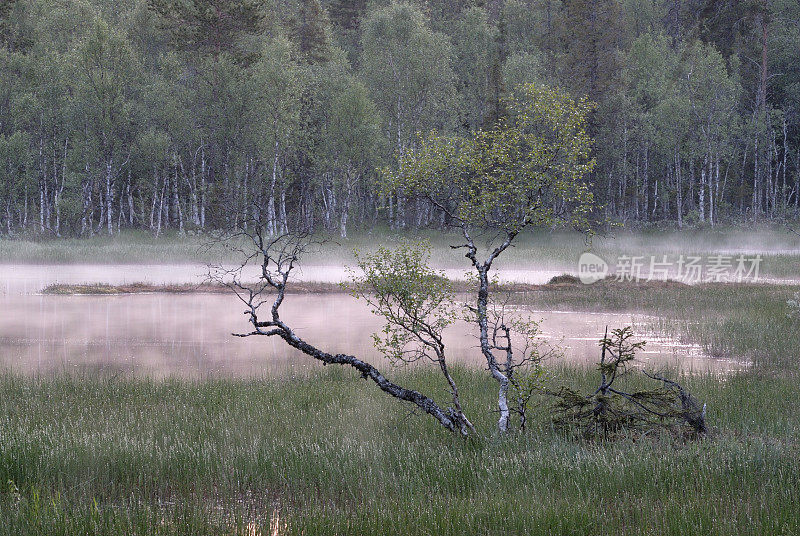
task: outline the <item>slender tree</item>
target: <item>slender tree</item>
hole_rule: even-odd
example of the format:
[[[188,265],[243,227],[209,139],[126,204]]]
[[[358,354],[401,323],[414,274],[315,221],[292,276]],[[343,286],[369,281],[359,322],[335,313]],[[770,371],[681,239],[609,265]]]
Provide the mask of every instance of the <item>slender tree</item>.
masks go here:
[[[499,384],[498,429],[504,433],[508,428],[510,413],[508,394],[510,381],[497,358],[490,340],[490,318],[489,307],[493,264],[514,242],[521,232],[530,227],[564,224],[588,230],[593,201],[586,179],[595,164],[590,157],[590,139],[586,133],[586,118],[591,107],[585,100],[575,101],[564,92],[531,85],[521,86],[508,100],[509,119],[498,123],[492,130],[478,132],[467,139],[435,134],[422,138],[414,150],[402,156],[398,172],[386,174],[386,187],[407,196],[425,199],[443,213],[448,223],[459,230],[463,238],[454,248],[463,250],[476,277],[478,289],[472,315],[480,333],[480,345],[491,375]],[[486,251],[479,247],[481,234],[488,234]]]

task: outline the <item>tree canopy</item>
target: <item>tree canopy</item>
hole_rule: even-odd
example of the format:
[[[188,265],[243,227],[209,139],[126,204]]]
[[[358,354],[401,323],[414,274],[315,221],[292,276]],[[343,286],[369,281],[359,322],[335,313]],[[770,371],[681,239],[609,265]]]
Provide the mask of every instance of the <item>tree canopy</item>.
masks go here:
[[[480,130],[467,138],[434,134],[421,137],[414,150],[400,157],[398,173],[388,172],[387,187],[411,197],[422,197],[444,212],[455,224],[478,230],[485,228],[517,233],[529,225],[547,226],[566,223],[585,228],[593,199],[586,180],[594,165],[590,155],[591,143],[586,131],[586,119],[591,106],[586,99],[575,101],[565,91],[528,84],[521,86],[505,102],[509,114],[489,130]]]
[[[596,141],[587,148],[593,166],[577,181],[603,210],[597,218],[644,225],[713,225],[765,219],[786,220],[800,215],[800,10],[794,1],[524,0],[457,2],[450,0],[127,0],[111,4],[97,0],[6,0],[0,3],[0,140],[1,146],[0,230],[7,235],[85,236],[135,229],[203,232],[226,225],[258,205],[271,215],[273,229],[327,229],[346,236],[348,228],[382,225],[395,229],[440,225],[453,215],[399,187],[388,195],[382,188],[382,169],[397,170],[424,156],[431,167],[450,152],[463,151],[459,162],[451,158],[444,176],[483,177],[482,197],[487,204],[529,199],[518,190],[504,200],[490,193],[498,181],[510,189],[510,177],[537,174],[516,161],[534,141],[522,124],[520,92],[530,84],[559,89],[579,106],[594,103],[582,128]],[[487,149],[497,145],[512,151],[501,158]]]

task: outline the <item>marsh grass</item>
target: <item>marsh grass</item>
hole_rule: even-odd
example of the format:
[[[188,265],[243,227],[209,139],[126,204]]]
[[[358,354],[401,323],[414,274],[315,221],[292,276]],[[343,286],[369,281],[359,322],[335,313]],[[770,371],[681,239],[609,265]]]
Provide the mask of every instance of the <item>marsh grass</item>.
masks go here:
[[[691,286],[670,282],[639,284],[604,281],[590,285],[573,284],[540,286],[537,290],[513,294],[513,300],[538,309],[565,309],[581,311],[632,311],[654,316],[654,330],[690,343],[701,344],[712,356],[751,361],[757,369],[800,372],[800,318],[793,316],[787,302],[800,287],[789,285],[743,284],[706,284]]]
[[[49,295],[110,295],[155,293],[178,294],[201,293],[232,293],[229,288],[220,284],[154,284],[142,282],[118,285],[113,285],[105,283],[79,284],[52,284],[42,289],[42,294]]]
[[[633,437],[610,443],[577,441],[552,429],[543,399],[528,432],[500,438],[491,433],[464,443],[344,370],[328,369],[314,377],[292,380],[211,380],[200,382],[88,377],[26,378],[9,375],[0,378],[0,534],[273,534],[392,534],[791,534],[800,529],[800,447],[800,414],[795,410],[800,388],[794,378],[747,374],[729,377],[691,376],[683,381],[709,408],[712,438],[690,442],[674,436]],[[495,388],[481,371],[457,370],[469,411],[481,430],[492,430]],[[587,388],[596,381],[591,370],[554,370],[549,381]],[[393,375],[404,382],[432,392],[442,392],[435,376],[419,371],[396,371]]]
[[[688,231],[634,231],[616,229],[594,238],[589,245],[583,235],[577,233],[538,231],[523,234],[499,261],[499,268],[576,271],[579,255],[590,249],[613,265],[620,255],[654,256],[671,255],[706,255],[719,252],[762,253],[761,275],[781,279],[800,278],[800,237],[785,230],[764,228],[755,230],[732,229]],[[219,263],[240,261],[222,244],[213,242],[208,236],[167,233],[158,238],[142,231],[126,231],[112,237],[101,235],[86,239],[0,239],[0,260],[5,263],[67,264],[76,263],[99,264],[132,263],[136,264]],[[354,232],[349,239],[332,238],[323,247],[304,258],[304,263],[311,265],[354,265],[353,249],[370,252],[379,244],[391,244],[410,237],[429,240],[433,247],[431,261],[439,268],[469,269],[461,251],[451,249],[449,245],[460,243],[459,236],[431,230],[401,233],[379,228]]]

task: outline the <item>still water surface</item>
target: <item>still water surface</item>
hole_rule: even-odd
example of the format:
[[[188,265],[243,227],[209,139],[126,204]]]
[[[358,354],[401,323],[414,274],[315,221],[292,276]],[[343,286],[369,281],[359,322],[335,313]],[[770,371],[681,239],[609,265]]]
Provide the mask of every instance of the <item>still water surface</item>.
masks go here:
[[[201,266],[0,266],[0,368],[28,374],[123,372],[156,377],[206,377],[210,376],[241,377],[301,374],[318,369],[318,364],[286,346],[280,339],[259,337],[243,339],[231,335],[248,329],[243,305],[230,294],[144,294],[113,296],[42,296],[40,290],[51,283],[191,283],[203,280],[205,269]],[[370,335],[383,326],[364,303],[344,294],[289,295],[282,309],[282,317],[311,343],[331,352],[348,352],[377,364],[384,360],[373,348]],[[526,311],[533,319],[540,320],[544,343],[561,347],[566,363],[587,366],[598,360],[598,341],[606,327],[636,326],[638,334],[646,333],[649,319],[641,315],[558,311]],[[644,336],[649,342],[639,361],[650,370],[669,365],[696,372],[726,372],[743,368],[744,364],[707,357],[699,348],[652,336]],[[475,366],[485,366],[471,325],[459,324],[445,332],[450,359]],[[306,272],[329,273],[319,266]]]

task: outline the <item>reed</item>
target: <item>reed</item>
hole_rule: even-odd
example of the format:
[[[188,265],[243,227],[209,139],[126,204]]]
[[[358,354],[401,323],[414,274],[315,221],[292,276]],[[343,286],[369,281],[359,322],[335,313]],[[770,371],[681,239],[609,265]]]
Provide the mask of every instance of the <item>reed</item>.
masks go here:
[[[623,439],[612,443],[586,443],[561,434],[552,428],[544,398],[527,432],[498,437],[492,432],[494,387],[481,371],[457,369],[469,412],[485,435],[467,442],[449,435],[345,371],[332,368],[307,378],[238,380],[158,381],[128,377],[70,377],[36,378],[0,375],[0,534],[249,534],[792,534],[800,530],[800,502],[796,493],[800,480],[800,414],[795,410],[800,391],[796,377],[748,373],[729,377],[695,376],[682,378],[693,393],[708,404],[712,436],[698,443],[668,436]],[[586,387],[592,383],[591,370],[555,369],[550,381]],[[436,377],[423,371],[393,371],[403,382],[437,392]]]

